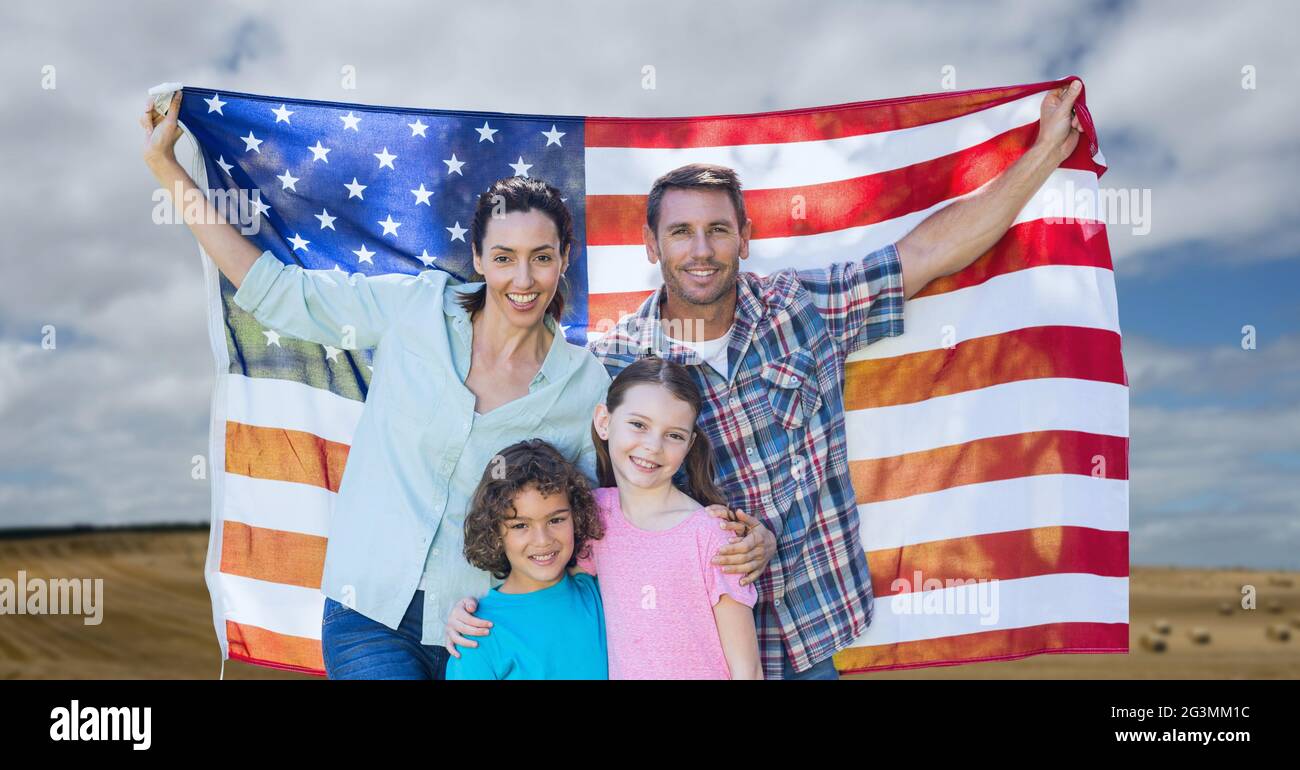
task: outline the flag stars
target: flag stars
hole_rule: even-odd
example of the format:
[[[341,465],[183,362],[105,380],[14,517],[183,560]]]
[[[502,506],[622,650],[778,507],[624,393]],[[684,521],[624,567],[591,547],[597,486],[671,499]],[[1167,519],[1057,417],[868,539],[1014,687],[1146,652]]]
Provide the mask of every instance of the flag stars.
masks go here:
[[[264,215],[269,211],[271,207],[263,202],[260,197],[260,191],[254,190],[253,192],[252,203],[256,210],[256,215],[260,217]]]
[[[372,153],[379,161],[379,168],[387,167],[387,168],[395,170],[393,163],[393,161],[397,156],[389,153],[386,147],[379,153]]]
[[[359,249],[351,252],[358,257],[359,263],[363,262],[373,264],[372,257],[378,252],[371,251],[366,248],[363,243]]]
[[[311,242],[301,238],[299,234],[295,233],[294,237],[289,239],[292,245],[293,250],[298,250],[307,251],[307,245]]]
[[[225,162],[223,156],[219,156],[216,162],[219,167],[227,174],[229,175],[232,169],[233,169],[233,165]]]
[[[339,116],[340,120],[342,120],[344,124],[344,130],[350,129],[359,132],[358,124],[361,118],[356,116],[351,111],[345,116]]]
[[[254,151],[260,153],[260,149],[259,147],[263,140],[257,139],[251,130],[250,131],[247,137],[240,137],[246,146],[245,152]]]
[[[221,101],[218,94],[214,93],[212,97],[204,100],[208,105],[208,114],[215,112],[224,116],[222,109],[228,102]]]
[[[284,173],[276,177],[282,184],[282,190],[289,189],[297,192],[295,184],[301,178],[293,177],[290,172],[286,169]]]
[[[540,132],[547,138],[547,142],[546,146],[551,146],[552,144],[563,147],[560,141],[560,138],[566,135],[566,132],[559,132],[554,124],[549,132]]]
[[[462,242],[466,242],[464,236],[467,231],[467,229],[461,227],[457,220],[454,225],[455,226],[444,228],[450,233],[452,242],[458,240]]]
[[[278,347],[282,347],[280,344],[280,334],[276,331],[267,329],[262,332],[267,338],[267,346],[274,345]]]
[[[320,160],[328,163],[328,159],[327,155],[332,149],[323,147],[319,139],[315,146],[306,148],[313,153],[313,162]]]
[[[433,265],[435,258],[427,253],[427,249],[422,249],[422,253],[418,257],[424,265],[426,267],[430,267]]]
[[[415,205],[421,205],[422,204],[431,206],[429,199],[433,192],[425,189],[425,187],[422,182],[418,189],[409,190],[416,198]]]
[[[455,173],[463,176],[461,169],[467,163],[459,160],[454,152],[450,159],[446,159],[442,161],[448,166],[448,175]]]
[[[499,130],[490,128],[489,122],[485,120],[484,126],[475,129],[479,134],[479,142],[487,141],[495,143],[494,136]]]
[[[415,122],[407,124],[411,131],[411,136],[413,137],[418,136],[426,138],[425,130],[429,127],[422,123],[418,117]]]
[[[401,223],[392,220],[391,214],[387,214],[386,219],[378,222],[383,228],[383,232],[382,235],[391,235],[396,236],[396,232]]]
[[[520,176],[528,178],[528,170],[534,165],[525,163],[521,155],[517,162],[512,164],[508,164],[515,172],[514,176]]]
[[[364,198],[362,191],[369,186],[360,184],[356,178],[354,177],[351,183],[344,183],[345,188],[349,190],[348,198],[350,199],[354,197],[363,200]]]
[[[294,114],[293,111],[289,111],[283,103],[278,109],[273,109],[272,111],[276,116],[276,123],[283,122],[291,125],[289,118],[290,115]]]
[[[323,208],[322,212],[314,216],[320,221],[322,230],[327,228],[332,230],[336,230],[333,223],[338,218],[328,214],[328,210]]]
[[[337,363],[337,357],[342,352],[341,349],[326,345],[324,347],[326,353],[326,357],[329,361]]]

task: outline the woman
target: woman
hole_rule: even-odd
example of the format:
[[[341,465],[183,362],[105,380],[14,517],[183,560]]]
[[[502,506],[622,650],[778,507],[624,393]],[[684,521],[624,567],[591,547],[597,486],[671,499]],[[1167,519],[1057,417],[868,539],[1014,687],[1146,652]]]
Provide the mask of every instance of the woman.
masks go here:
[[[495,583],[488,573],[469,566],[463,555],[463,519],[476,484],[499,450],[524,438],[543,437],[594,479],[595,451],[590,438],[590,416],[610,383],[605,369],[586,349],[567,343],[557,325],[565,302],[560,289],[573,241],[572,218],[556,189],[541,181],[516,177],[496,181],[479,199],[470,229],[474,266],[484,281],[451,286],[446,272],[428,269],[418,275],[346,276],[284,264],[243,237],[209,202],[204,222],[189,224],[202,247],[237,289],[233,300],[267,327],[293,337],[350,349],[374,347],[374,377],[353,440],[331,520],[321,590],[326,596],[322,629],[323,658],[329,678],[442,679],[448,654],[442,645],[444,624],[455,599],[485,594]],[[144,159],[164,190],[198,188],[174,157],[181,93],[176,92],[167,116],[156,122],[150,104],[141,120],[146,135]]]

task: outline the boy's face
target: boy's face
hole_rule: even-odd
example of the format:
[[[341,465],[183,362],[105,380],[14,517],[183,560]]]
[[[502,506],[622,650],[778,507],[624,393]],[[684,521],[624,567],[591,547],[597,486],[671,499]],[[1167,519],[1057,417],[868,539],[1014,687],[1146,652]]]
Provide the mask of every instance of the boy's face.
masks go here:
[[[540,493],[533,484],[515,494],[514,502],[515,515],[503,522],[504,529],[503,542],[506,555],[511,567],[511,580],[524,581],[523,586],[538,588],[555,583],[561,577],[574,551],[574,526],[567,494],[559,493],[547,496]]]

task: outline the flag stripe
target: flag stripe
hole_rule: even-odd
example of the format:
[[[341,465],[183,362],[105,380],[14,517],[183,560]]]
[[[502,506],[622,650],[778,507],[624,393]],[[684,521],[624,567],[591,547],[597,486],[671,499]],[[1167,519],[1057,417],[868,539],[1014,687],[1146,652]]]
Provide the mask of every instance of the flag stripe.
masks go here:
[[[1025,434],[1064,431],[1128,437],[1127,411],[1128,388],[1110,383],[1064,378],[1040,378],[1006,383],[905,404],[845,412],[845,430],[852,438],[849,443],[849,460],[877,460],[1013,434]]]
[[[327,541],[325,537],[252,526],[228,520],[223,527],[221,572],[281,584],[305,587],[320,589]]]
[[[325,599],[319,589],[309,588],[217,572],[214,581],[221,592],[224,618],[242,625],[250,625],[283,635],[319,640]]]
[[[1099,530],[1128,531],[1128,485],[1126,480],[1073,474],[1044,474],[962,485],[911,496],[859,505],[861,541],[874,550],[896,549],[917,544],[1030,528],[1053,527],[1087,527]],[[944,516],[932,515],[935,510],[946,512]]]
[[[852,481],[859,503],[890,500],[962,485],[1041,474],[1070,473],[1088,475],[1104,460],[1104,477],[1128,479],[1128,438],[1063,430],[1051,430],[1000,436],[898,456],[850,461]],[[855,437],[850,432],[849,447],[853,451]]]
[[[247,425],[228,420],[226,424],[226,472],[254,477],[314,485],[334,492],[338,491],[347,457],[349,447],[303,431]]]
[[[226,620],[226,631],[229,648],[229,657],[253,664],[285,670],[290,670],[321,676],[325,675],[322,651],[319,638],[305,638],[276,633],[254,626]]]
[[[835,665],[843,674],[944,665],[1013,660],[1044,653],[1128,653],[1129,625],[1125,620],[1112,623],[1048,623],[1029,627],[960,634],[915,641],[853,646],[835,654]]]
[[[333,504],[334,493],[320,486],[282,481],[230,473],[225,476],[225,492],[224,517],[226,521],[238,522],[251,526],[324,537],[328,534],[329,515]]]
[[[952,119],[1032,94],[1040,94],[1046,83],[1019,86],[983,89],[956,93],[949,92],[811,108],[746,114],[676,118],[632,118],[588,117],[586,121],[586,147],[677,148],[815,141],[904,129]]]
[[[888,358],[852,361],[846,364],[844,404],[847,411],[921,402],[928,399],[1018,381],[1040,378],[1073,378],[1127,385],[1126,376],[1120,360],[1121,337],[1112,331],[1068,326],[1038,326],[963,341],[955,346]]]

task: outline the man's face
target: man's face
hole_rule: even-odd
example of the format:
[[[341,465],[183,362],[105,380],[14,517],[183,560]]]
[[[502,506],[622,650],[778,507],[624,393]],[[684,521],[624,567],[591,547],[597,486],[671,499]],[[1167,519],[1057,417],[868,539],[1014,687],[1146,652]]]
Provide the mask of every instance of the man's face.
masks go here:
[[[728,194],[721,190],[669,188],[662,198],[656,232],[645,226],[643,232],[650,262],[660,264],[663,279],[669,293],[692,305],[712,305],[735,291],[740,260],[748,257],[750,222],[738,223],[736,210]]]

